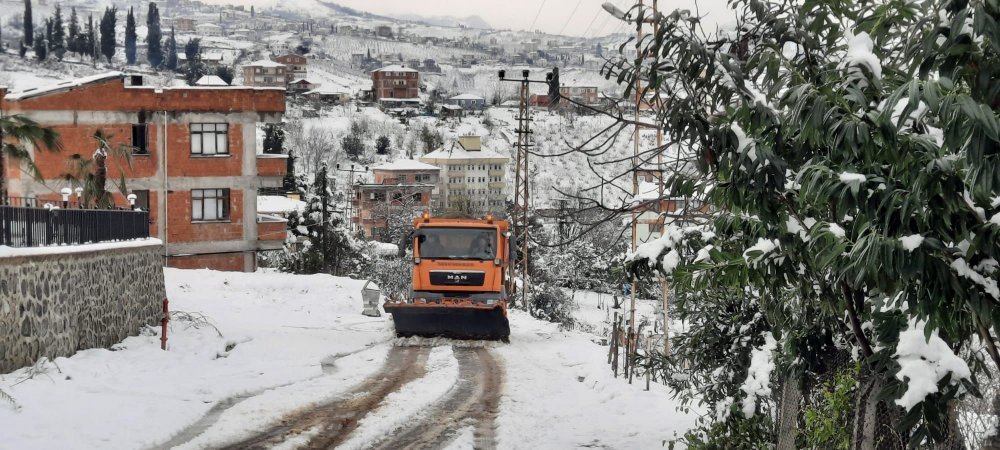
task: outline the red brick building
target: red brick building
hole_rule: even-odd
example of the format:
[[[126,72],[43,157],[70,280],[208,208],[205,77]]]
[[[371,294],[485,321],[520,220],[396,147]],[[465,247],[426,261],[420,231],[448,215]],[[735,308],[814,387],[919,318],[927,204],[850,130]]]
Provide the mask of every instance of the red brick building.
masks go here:
[[[391,65],[371,71],[373,86],[373,100],[385,107],[414,106],[419,105],[419,74],[417,70],[400,65]]]
[[[434,189],[439,180],[440,169],[435,166],[412,160],[403,159],[392,163],[385,163],[373,167],[374,183],[367,184],[361,183],[354,186],[354,200],[352,204],[352,220],[367,236],[385,241],[388,237],[387,232],[393,225],[412,221],[417,215],[429,210]]]
[[[287,77],[286,79],[288,83],[301,79],[306,78],[308,74],[307,64],[308,64],[306,57],[291,53],[271,58],[274,61],[283,64],[286,68]]]
[[[284,221],[256,214],[257,188],[281,186],[287,163],[287,155],[259,155],[256,148],[256,126],[258,122],[278,122],[285,110],[284,90],[243,87],[203,87],[157,88],[142,85],[141,79],[115,72],[57,84],[51,87],[9,94],[0,88],[0,109],[3,115],[23,114],[59,132],[64,150],[57,153],[28,147],[45,180],[41,183],[27,176],[17,164],[7,164],[10,195],[60,203],[60,189],[73,186],[61,176],[67,172],[67,160],[76,153],[88,159],[97,147],[92,135],[99,130],[110,136],[112,146],[133,146],[130,166],[121,156],[109,156],[109,191],[119,169],[123,171],[128,189],[138,197],[136,206],[150,210],[150,234],[164,241],[167,264],[172,267],[254,271],[257,251],[279,249],[286,234]],[[114,194],[117,205],[128,205],[119,192]]]
[[[289,81],[289,72],[287,67],[283,64],[270,60],[265,59],[256,61],[246,64],[242,68],[244,77],[243,82],[245,86],[268,87],[286,87]]]

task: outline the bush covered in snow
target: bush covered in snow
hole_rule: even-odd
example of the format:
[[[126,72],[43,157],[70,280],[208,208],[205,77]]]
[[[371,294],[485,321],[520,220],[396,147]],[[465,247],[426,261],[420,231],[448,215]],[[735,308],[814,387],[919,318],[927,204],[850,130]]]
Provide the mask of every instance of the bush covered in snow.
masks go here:
[[[533,316],[537,318],[560,324],[565,327],[570,328],[574,325],[574,319],[573,315],[574,305],[572,299],[566,294],[564,290],[554,285],[548,284],[542,284],[533,287],[530,296],[530,311]]]

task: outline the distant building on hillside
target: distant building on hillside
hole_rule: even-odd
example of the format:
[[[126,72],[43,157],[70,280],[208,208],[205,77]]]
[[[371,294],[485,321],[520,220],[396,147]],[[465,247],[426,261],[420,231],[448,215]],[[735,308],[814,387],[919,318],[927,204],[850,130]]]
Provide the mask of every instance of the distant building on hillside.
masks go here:
[[[486,102],[484,98],[473,94],[459,94],[448,99],[449,103],[458,106],[467,111],[480,111],[485,108]]]
[[[568,98],[580,103],[587,105],[594,105],[598,103],[598,88],[594,86],[559,86],[560,96],[564,98]]]
[[[286,74],[289,82],[305,78],[307,78],[308,72],[308,61],[306,57],[292,53],[290,53],[271,58],[273,60],[286,66]]]
[[[192,33],[195,31],[195,27],[196,23],[194,19],[190,18],[176,18],[172,20],[172,25],[175,31],[181,33]]]
[[[195,30],[197,34],[204,36],[221,36],[225,33],[222,27],[216,24],[212,23],[203,23],[195,26]]]
[[[267,87],[280,87],[285,88],[287,84],[287,69],[285,65],[268,59],[264,59],[249,63],[243,66],[244,84],[248,86]]]
[[[461,136],[457,141],[448,146],[423,155],[419,160],[441,168],[441,176],[435,196],[435,206],[441,210],[458,211],[475,214],[502,214],[506,208],[506,168],[510,157],[483,147],[479,136]]]
[[[390,65],[371,71],[373,86],[373,100],[381,106],[387,108],[406,106],[416,106],[420,105],[419,92],[419,74],[417,70],[400,65]]]
[[[383,241],[389,241],[392,227],[411,222],[414,218],[430,209],[434,190],[439,178],[440,169],[436,166],[412,160],[404,159],[389,163],[384,163],[373,167],[374,183],[359,183],[354,186],[354,199],[352,205],[353,214],[352,221],[369,237]]]

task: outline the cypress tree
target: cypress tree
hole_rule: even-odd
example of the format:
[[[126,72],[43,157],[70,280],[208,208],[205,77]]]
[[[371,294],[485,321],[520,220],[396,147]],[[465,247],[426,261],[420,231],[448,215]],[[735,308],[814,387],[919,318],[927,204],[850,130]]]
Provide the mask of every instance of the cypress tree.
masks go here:
[[[124,42],[126,59],[127,64],[135,64],[136,60],[136,46],[137,40],[135,20],[132,7],[130,7],[127,16],[125,32],[125,38]]]
[[[255,10],[253,5],[251,5],[251,11],[250,9],[251,18],[254,18],[255,16]]]
[[[66,42],[65,33],[66,35],[61,12],[61,7],[58,3],[55,8],[54,17],[51,22],[51,36],[49,44],[49,51],[59,60],[61,61],[66,51]]]
[[[177,49],[175,33],[173,26],[171,30],[170,36],[166,42],[166,46],[167,52],[166,56],[165,65],[169,70],[176,71],[177,67]]]
[[[47,58],[48,48],[46,40],[46,34],[44,30],[39,30],[33,40],[34,44],[34,49],[36,58],[40,61],[43,61]]]
[[[157,68],[163,64],[162,34],[161,30],[160,17],[157,5],[150,2],[147,17],[147,34],[146,38],[147,48],[147,59],[152,67]]]
[[[25,46],[30,47],[33,45],[33,41],[34,35],[32,13],[31,4],[31,0],[25,0],[25,9],[23,17],[23,27],[24,37],[23,41]]]
[[[82,54],[81,45],[81,29],[79,24],[79,20],[74,6],[71,9],[71,14],[68,29],[68,33],[66,47],[68,51],[75,53]]]
[[[83,54],[91,57],[91,59],[96,59],[98,55],[96,43],[97,43],[96,32],[94,26],[92,13],[88,17],[88,22],[86,27],[85,36],[82,37],[81,54]]]
[[[115,31],[117,8],[116,6],[107,7],[99,25],[100,31],[100,41],[99,54],[105,56],[110,63],[114,57],[116,44],[115,39]]]

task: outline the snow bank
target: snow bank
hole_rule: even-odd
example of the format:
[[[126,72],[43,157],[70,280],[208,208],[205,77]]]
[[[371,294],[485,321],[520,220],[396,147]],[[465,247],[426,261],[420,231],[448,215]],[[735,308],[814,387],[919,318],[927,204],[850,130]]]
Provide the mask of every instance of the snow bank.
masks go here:
[[[254,418],[268,411],[277,414],[302,402],[335,394],[356,382],[352,375],[363,377],[380,366],[385,354],[362,352],[374,343],[391,338],[391,324],[387,319],[362,316],[361,288],[364,281],[321,275],[304,276],[284,274],[219,272],[208,270],[166,269],[165,282],[171,310],[208,318],[209,323],[173,321],[168,334],[168,351],[160,351],[158,326],[107,349],[87,349],[67,358],[59,358],[46,367],[47,373],[30,379],[26,370],[0,375],[0,384],[23,406],[20,412],[0,407],[0,423],[4,423],[3,447],[24,449],[45,448],[109,449],[145,448],[167,442],[176,432],[196,422],[217,403],[249,393],[266,393],[253,401],[240,403],[247,409],[219,422],[227,424],[215,432],[239,432],[258,426]],[[280,386],[312,380],[317,387],[280,390]],[[331,361],[345,369],[329,374]],[[337,358],[359,352],[357,356]]]
[[[751,361],[747,377],[740,389],[747,394],[742,403],[742,412],[746,418],[751,418],[755,413],[758,398],[770,396],[772,392],[770,386],[770,376],[775,367],[773,357],[773,353],[777,347],[777,343],[772,334],[768,332],[764,334],[765,342],[763,346],[751,351]]]
[[[925,328],[926,322],[910,319],[907,329],[901,333],[894,356],[901,367],[895,378],[907,383],[907,391],[894,403],[908,410],[923,401],[927,395],[938,391],[938,382],[950,373],[952,385],[960,379],[967,379],[971,377],[971,372],[965,361],[958,357],[938,335],[938,330],[932,331],[929,338],[925,338]]]

